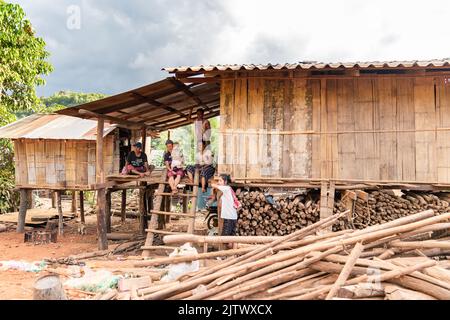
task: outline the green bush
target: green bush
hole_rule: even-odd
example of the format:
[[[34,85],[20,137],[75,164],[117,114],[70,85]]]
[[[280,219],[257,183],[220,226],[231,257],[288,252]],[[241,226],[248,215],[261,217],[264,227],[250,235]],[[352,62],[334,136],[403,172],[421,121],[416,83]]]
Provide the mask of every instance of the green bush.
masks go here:
[[[19,196],[17,191],[14,191],[15,180],[14,171],[14,163],[13,159],[14,155],[11,143],[5,139],[0,139],[0,214],[8,212],[17,211],[19,203]]]

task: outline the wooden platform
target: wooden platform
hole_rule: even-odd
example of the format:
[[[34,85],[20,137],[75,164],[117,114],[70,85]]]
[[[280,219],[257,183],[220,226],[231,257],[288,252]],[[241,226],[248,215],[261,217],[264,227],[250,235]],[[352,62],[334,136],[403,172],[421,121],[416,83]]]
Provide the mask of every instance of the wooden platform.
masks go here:
[[[54,208],[50,209],[28,209],[25,222],[26,225],[42,225],[46,224],[49,219],[58,219],[58,214],[57,209]],[[5,223],[18,223],[18,212],[9,213],[0,215],[0,222]],[[75,214],[66,212],[62,214],[65,220],[69,220],[75,218]]]

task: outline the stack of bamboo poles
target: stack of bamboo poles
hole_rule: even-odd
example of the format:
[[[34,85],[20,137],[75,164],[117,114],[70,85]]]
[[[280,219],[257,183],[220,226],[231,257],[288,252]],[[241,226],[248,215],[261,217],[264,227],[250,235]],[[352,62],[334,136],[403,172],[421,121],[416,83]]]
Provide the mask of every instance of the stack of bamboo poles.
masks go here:
[[[448,239],[431,240],[434,231],[450,229],[450,213],[437,214],[431,209],[382,224],[373,226],[360,230],[345,230],[331,233],[324,231],[349,212],[336,214],[288,235],[274,238],[269,242],[241,236],[241,248],[199,254],[190,256],[161,258],[136,262],[135,267],[155,266],[213,258],[218,256],[227,257],[219,263],[203,267],[199,271],[182,276],[171,282],[156,281],[149,287],[136,290],[132,296],[136,299],[281,299],[330,299],[359,298],[398,299],[402,298],[427,299],[450,299],[450,272],[428,256],[449,254],[450,246]],[[412,253],[413,257],[405,257]]]

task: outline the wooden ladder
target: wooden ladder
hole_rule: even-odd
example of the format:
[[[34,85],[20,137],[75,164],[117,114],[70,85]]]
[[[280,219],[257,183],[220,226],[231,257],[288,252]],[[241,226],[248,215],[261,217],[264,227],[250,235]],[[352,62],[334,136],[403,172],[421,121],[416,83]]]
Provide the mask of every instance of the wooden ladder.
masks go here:
[[[182,183],[184,184],[193,186],[193,190],[192,193],[178,193],[175,195],[164,191],[168,184],[167,179],[167,170],[163,170],[163,181],[159,184],[157,192],[155,194],[153,210],[150,211],[151,215],[150,221],[148,230],[146,228],[147,235],[145,243],[141,248],[143,250],[142,255],[147,258],[151,254],[151,250],[158,249],[159,247],[164,248],[163,246],[153,246],[154,235],[157,234],[167,235],[176,234],[185,234],[182,232],[173,232],[161,229],[158,229],[158,216],[162,215],[165,216],[177,216],[190,218],[187,233],[193,234],[194,232],[197,201],[199,186],[199,170],[195,169],[194,184],[186,183]],[[171,196],[192,198],[190,211],[187,209],[181,213],[161,210],[164,198],[164,197]]]

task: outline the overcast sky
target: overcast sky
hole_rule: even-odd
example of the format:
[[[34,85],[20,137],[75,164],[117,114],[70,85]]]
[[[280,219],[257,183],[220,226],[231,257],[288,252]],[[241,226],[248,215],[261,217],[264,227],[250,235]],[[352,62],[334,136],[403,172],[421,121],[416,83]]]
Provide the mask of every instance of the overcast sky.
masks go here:
[[[9,0],[21,4],[39,36],[45,39],[55,70],[47,79],[47,85],[38,89],[39,95],[49,95],[61,90],[66,90],[112,94],[144,85],[167,76],[161,67],[204,64],[245,63],[279,63],[311,60],[324,62],[419,59],[443,58],[450,57],[450,1],[441,0],[413,1],[334,1],[316,0],[312,1],[258,0],[126,0]],[[77,7],[80,13],[79,26],[77,16]]]

